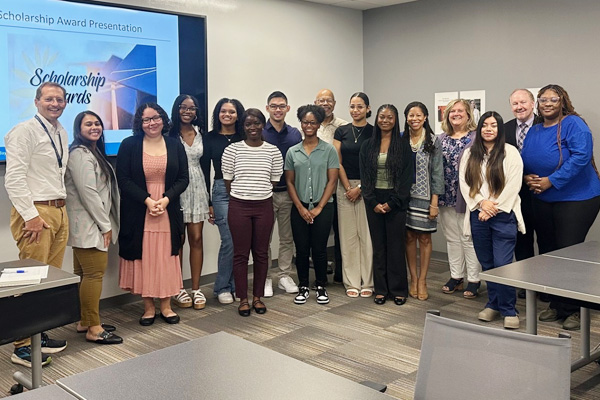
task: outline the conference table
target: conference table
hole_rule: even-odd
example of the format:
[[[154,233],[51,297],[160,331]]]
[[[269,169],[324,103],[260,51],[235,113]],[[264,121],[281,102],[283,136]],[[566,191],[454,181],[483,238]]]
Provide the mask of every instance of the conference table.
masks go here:
[[[600,350],[590,352],[590,311],[588,307],[600,304],[600,244],[595,241],[582,243],[483,272],[479,275],[483,280],[507,285],[526,290],[526,332],[530,334],[537,334],[537,315],[536,292],[545,293],[583,302],[592,303],[581,307],[580,313],[581,321],[581,357],[572,364],[571,370],[574,371],[600,358]]]
[[[219,332],[197,339],[159,350],[118,363],[57,380],[57,384],[72,395],[81,400],[131,399],[142,398],[146,400],[175,398],[179,399],[262,400],[276,399],[297,400],[315,399],[340,400],[345,399],[384,400],[390,397],[373,389],[227,333]]]
[[[77,275],[49,266],[47,278],[41,280],[40,284],[5,287],[0,287],[0,309],[3,321],[9,322],[0,324],[0,345],[9,343],[19,338],[31,336],[32,377],[30,381],[22,372],[15,372],[14,376],[15,380],[29,389],[41,387],[42,377],[41,332],[78,321],[80,317],[78,286],[80,279]],[[16,261],[0,263],[0,272],[7,268],[16,268],[46,265],[36,260],[25,259]]]

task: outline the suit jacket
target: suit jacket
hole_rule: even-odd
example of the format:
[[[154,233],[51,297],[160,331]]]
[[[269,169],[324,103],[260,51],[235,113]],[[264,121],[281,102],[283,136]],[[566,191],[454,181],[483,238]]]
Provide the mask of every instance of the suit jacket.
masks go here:
[[[142,246],[145,218],[147,208],[143,201],[150,196],[147,190],[146,181],[143,166],[143,136],[132,136],[125,139],[121,144],[118,152],[116,172],[121,193],[121,230],[119,236],[119,255],[126,260],[142,259]],[[181,193],[187,188],[189,181],[187,156],[184,148],[179,138],[164,137],[167,150],[167,162],[165,180],[165,191],[163,195],[169,198],[167,211],[170,223],[171,237],[171,255],[178,255],[182,245],[181,238],[184,232],[183,215],[179,198]]]
[[[85,146],[78,146],[70,151],[65,178],[65,182],[67,193],[66,203],[69,220],[69,234],[68,245],[81,248],[96,248],[103,251],[109,250],[104,245],[103,234],[111,230],[114,243],[119,233],[119,206],[120,200],[115,173],[110,165],[110,177],[104,176],[99,162],[92,152]]]
[[[504,124],[506,143],[512,145],[518,149],[516,135],[517,127],[518,129],[517,118],[512,119]],[[527,185],[523,181],[521,189],[519,193],[522,201],[530,201],[531,193]],[[532,125],[534,125],[541,122],[539,117],[535,115]]]

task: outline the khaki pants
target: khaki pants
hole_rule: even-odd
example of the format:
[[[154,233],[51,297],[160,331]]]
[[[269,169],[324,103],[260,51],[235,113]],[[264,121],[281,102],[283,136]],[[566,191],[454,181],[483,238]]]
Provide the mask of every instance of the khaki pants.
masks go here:
[[[342,257],[342,268],[344,285],[346,289],[373,289],[373,254],[371,238],[367,219],[364,199],[362,197],[352,204],[345,196],[345,189],[340,182],[337,189],[337,202],[340,240]],[[355,186],[361,181],[357,180],[349,180],[351,186]]]
[[[29,243],[29,238],[23,237],[24,233],[23,228],[26,223],[13,206],[11,210],[10,226],[12,235],[16,242],[19,252],[19,259],[33,259],[58,268],[62,268],[64,254],[68,237],[69,228],[66,207],[57,208],[53,206],[45,205],[35,205],[41,218],[51,227],[43,230],[39,244],[38,242]],[[15,347],[30,346],[30,339],[15,341]]]
[[[293,203],[287,191],[283,192],[274,192],[272,197],[273,201],[273,207],[274,217],[277,221],[278,226],[279,242],[278,269],[272,273],[273,277],[281,278],[285,276],[289,276],[292,271],[292,261],[294,253],[294,245],[290,217]],[[269,263],[272,262],[270,245],[268,257]],[[273,233],[271,232],[271,242]]]
[[[99,303],[102,290],[102,283],[108,260],[108,252],[99,250],[95,248],[77,248],[73,247],[73,257],[74,273],[81,277],[80,290],[81,322],[81,326],[95,326],[100,325],[99,308]]]

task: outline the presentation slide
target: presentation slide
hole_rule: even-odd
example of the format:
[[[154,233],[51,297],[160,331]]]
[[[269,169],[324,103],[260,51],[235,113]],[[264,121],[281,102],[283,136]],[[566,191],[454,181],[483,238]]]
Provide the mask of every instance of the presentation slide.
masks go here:
[[[73,120],[78,113],[84,110],[92,110],[101,116],[104,124],[107,154],[116,154],[120,142],[131,134],[133,116],[138,105],[150,101],[160,103],[169,114],[172,101],[180,92],[180,49],[179,16],[175,15],[74,2],[51,0],[21,0],[0,3],[0,107],[6,112],[0,122],[0,160],[5,160],[4,135],[15,125],[34,116],[37,110],[34,104],[35,91],[40,84],[49,81],[59,83],[67,90],[67,107],[59,120],[69,133],[70,143]],[[204,37],[197,39],[205,46]],[[199,17],[191,20],[202,20],[202,33],[204,21]]]

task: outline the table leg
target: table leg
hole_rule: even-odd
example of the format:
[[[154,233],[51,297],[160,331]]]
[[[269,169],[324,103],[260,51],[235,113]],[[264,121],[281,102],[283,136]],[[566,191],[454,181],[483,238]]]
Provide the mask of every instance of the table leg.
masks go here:
[[[526,333],[536,335],[537,333],[537,316],[536,295],[536,291],[527,289],[526,292]]]
[[[42,363],[41,340],[41,334],[37,333],[31,337],[31,350],[32,372],[32,389],[40,388],[42,381]]]

